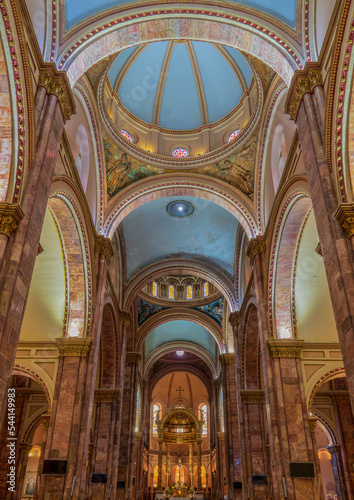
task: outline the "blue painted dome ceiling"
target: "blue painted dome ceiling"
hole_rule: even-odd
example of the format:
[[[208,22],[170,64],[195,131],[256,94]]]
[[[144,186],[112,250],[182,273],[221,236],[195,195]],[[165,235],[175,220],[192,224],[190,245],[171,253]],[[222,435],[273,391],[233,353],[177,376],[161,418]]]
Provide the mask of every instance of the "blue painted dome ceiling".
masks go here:
[[[251,84],[253,73],[247,61],[238,50],[210,43],[194,41],[178,42],[161,41],[123,50],[115,59],[110,68],[108,75],[111,86],[125,109],[146,124],[153,124],[165,129],[178,131],[195,129],[204,125],[215,123],[230,113],[239,104],[240,100]]]

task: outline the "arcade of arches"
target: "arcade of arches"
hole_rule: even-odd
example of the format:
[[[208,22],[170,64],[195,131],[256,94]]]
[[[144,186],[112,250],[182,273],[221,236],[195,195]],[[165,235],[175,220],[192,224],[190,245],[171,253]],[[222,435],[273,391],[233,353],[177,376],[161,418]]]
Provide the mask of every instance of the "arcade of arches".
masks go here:
[[[354,500],[354,50],[354,0],[153,0],[149,2],[122,0],[0,0],[0,499],[75,500],[192,498],[196,499],[309,500]]]

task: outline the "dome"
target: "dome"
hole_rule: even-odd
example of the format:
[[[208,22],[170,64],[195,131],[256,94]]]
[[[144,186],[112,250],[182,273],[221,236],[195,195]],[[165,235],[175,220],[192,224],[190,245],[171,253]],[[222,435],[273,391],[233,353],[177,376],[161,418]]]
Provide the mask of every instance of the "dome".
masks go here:
[[[124,108],[138,119],[147,124],[153,124],[167,130],[191,130],[217,122],[229,114],[238,104],[251,83],[253,74],[246,60],[238,50],[207,42],[193,41],[175,42],[161,41],[123,50],[115,59],[109,71],[110,83]]]

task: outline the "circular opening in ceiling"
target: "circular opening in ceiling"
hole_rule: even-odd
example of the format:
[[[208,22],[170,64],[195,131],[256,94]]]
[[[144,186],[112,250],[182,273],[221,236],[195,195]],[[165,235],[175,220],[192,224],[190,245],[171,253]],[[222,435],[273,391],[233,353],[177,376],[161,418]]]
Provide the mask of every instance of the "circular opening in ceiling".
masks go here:
[[[176,353],[178,356],[183,356],[184,352],[183,350],[177,350]]]
[[[193,204],[187,201],[183,200],[176,200],[178,201],[173,201],[168,204],[166,208],[167,211],[169,215],[180,218],[189,216],[194,212],[194,208]]]

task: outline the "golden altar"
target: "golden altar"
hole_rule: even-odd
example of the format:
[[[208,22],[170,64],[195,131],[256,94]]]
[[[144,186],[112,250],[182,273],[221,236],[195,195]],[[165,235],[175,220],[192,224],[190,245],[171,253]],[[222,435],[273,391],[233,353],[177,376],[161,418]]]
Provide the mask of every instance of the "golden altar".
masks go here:
[[[179,498],[183,498],[187,497],[188,489],[188,487],[181,481],[177,481],[177,482],[173,488],[172,489],[172,496],[175,497]]]

